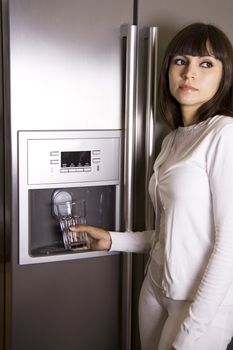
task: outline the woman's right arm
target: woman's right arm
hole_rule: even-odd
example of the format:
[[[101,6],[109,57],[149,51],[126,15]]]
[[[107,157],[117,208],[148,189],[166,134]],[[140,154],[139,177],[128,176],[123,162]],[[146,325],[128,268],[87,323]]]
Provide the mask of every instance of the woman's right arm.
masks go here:
[[[88,235],[90,249],[95,250],[106,250],[113,251],[130,252],[145,253],[149,252],[153,241],[155,237],[155,230],[148,231],[136,232],[109,232],[101,228],[96,227],[87,225],[77,225],[70,228],[71,231],[76,232],[86,232]]]
[[[111,240],[112,242],[110,250],[111,251],[131,252],[138,253],[147,253],[151,250],[152,244],[155,238],[155,231],[153,230],[147,230],[149,231],[135,232],[110,232]]]

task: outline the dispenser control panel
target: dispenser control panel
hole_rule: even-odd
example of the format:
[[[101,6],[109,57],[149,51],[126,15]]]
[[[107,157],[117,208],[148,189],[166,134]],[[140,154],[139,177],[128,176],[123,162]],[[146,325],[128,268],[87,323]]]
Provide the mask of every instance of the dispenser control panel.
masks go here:
[[[20,169],[27,169],[27,185],[53,184],[86,182],[95,181],[120,181],[121,147],[121,131],[59,131],[35,132],[19,131],[19,138],[20,160],[21,166],[24,162],[24,166]]]

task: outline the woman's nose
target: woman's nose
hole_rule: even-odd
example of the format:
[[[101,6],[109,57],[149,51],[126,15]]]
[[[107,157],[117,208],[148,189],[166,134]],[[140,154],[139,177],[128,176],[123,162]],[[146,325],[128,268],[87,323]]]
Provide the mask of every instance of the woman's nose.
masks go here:
[[[197,72],[196,68],[194,64],[187,64],[184,68],[183,73],[183,77],[187,79],[195,78],[197,76]]]

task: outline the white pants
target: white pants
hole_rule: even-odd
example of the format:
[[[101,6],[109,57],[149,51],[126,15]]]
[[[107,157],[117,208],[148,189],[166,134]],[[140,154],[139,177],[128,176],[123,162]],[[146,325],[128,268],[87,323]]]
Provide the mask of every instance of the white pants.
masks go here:
[[[142,286],[139,302],[139,325],[142,350],[170,350],[184,318],[186,317],[190,302],[173,300],[165,297],[160,292],[153,284],[150,277],[146,276]],[[216,316],[208,330],[204,335],[195,342],[194,350],[226,350],[227,346],[230,342],[233,334],[233,306],[222,306],[219,310]]]

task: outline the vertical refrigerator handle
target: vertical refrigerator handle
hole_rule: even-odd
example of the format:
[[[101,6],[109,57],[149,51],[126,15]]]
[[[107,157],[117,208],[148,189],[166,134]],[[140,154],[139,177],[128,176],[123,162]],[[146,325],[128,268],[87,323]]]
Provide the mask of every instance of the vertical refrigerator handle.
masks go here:
[[[158,31],[158,27],[149,27],[147,37],[148,35],[148,51],[147,74],[147,80],[146,103],[146,116],[145,139],[145,164],[146,168],[145,177],[145,228],[148,230],[154,228],[154,210],[150,199],[148,190],[148,186],[153,169],[154,158],[155,144],[155,124],[156,102],[156,94],[157,72],[157,53]]]
[[[132,203],[133,205],[134,173],[134,160],[135,126],[136,100],[136,79],[137,57],[137,26],[133,25],[123,26],[121,32],[126,34],[126,56],[125,89],[125,139],[124,162],[125,160],[124,169],[124,205],[125,227],[126,231],[133,231],[133,210]]]
[[[125,128],[124,153],[124,219],[125,231],[133,231],[133,209],[134,197],[133,193],[134,187],[134,164],[135,130],[136,95],[136,79],[137,57],[137,26],[133,25],[126,25],[121,27],[121,35],[124,40],[126,45],[125,50],[125,104],[124,108]],[[132,253],[123,253],[123,293],[122,308],[123,306],[122,315],[122,350],[131,350],[131,325],[132,303]]]

